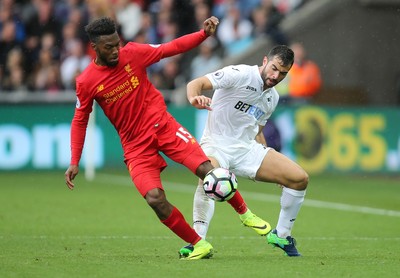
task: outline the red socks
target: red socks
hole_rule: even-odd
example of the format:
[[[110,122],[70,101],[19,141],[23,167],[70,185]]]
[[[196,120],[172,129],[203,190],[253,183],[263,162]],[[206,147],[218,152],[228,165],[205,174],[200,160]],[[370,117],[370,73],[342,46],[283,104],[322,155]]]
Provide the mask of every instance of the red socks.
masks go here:
[[[239,214],[244,214],[247,210],[247,206],[239,191],[236,191],[234,195],[231,199],[227,201],[235,210]]]
[[[175,207],[174,207],[170,215],[167,219],[160,221],[178,236],[186,242],[190,243],[194,246],[201,238],[195,231],[187,222],[181,212]],[[239,214],[244,214],[247,210],[247,205],[238,190],[234,195],[228,202]]]
[[[186,221],[184,217],[180,211],[175,207],[174,207],[170,215],[167,219],[160,221],[166,226],[177,235],[186,242],[190,243],[194,246],[199,240],[200,242],[201,238],[195,231]]]

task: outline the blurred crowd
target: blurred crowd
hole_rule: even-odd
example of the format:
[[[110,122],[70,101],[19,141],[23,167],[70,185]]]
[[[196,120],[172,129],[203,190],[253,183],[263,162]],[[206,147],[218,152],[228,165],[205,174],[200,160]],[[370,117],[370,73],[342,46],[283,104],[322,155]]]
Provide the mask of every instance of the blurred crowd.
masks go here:
[[[269,36],[276,44],[288,44],[287,39],[278,27],[281,20],[305,2],[301,0],[152,0],[23,0],[0,0],[0,91],[12,93],[16,91],[41,92],[56,94],[63,91],[75,89],[75,77],[81,73],[94,57],[94,53],[83,28],[93,19],[104,16],[112,17],[117,22],[123,44],[130,41],[155,44],[166,42],[185,34],[201,29],[204,20],[213,14],[221,20],[215,37],[209,38],[199,47],[188,53],[162,60],[148,69],[151,81],[161,90],[173,90],[191,79],[202,75],[218,67],[224,57],[242,52],[259,36]]]

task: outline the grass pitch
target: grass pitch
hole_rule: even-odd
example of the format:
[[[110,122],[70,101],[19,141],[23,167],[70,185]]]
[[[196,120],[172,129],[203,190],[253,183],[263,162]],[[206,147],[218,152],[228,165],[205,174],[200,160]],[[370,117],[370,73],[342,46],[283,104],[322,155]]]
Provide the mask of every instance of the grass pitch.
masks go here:
[[[176,253],[185,243],[162,225],[131,183],[126,171],[100,171],[93,182],[85,181],[83,172],[77,177],[75,190],[69,191],[64,183],[63,172],[28,172],[0,173],[0,277],[205,277],[398,277],[400,270],[400,182],[398,177],[354,176],[327,175],[311,177],[306,199],[293,230],[293,236],[298,240],[298,249],[304,255],[299,258],[283,257],[283,252],[266,244],[265,237],[258,236],[251,230],[241,225],[238,217],[227,203],[217,203],[216,212],[207,237],[216,250],[213,259],[196,261],[180,261]],[[239,188],[253,212],[265,219],[275,226],[278,218],[280,189],[276,186],[239,179]],[[181,210],[187,220],[191,223],[192,200],[197,179],[186,170],[170,167],[162,174],[168,199]]]

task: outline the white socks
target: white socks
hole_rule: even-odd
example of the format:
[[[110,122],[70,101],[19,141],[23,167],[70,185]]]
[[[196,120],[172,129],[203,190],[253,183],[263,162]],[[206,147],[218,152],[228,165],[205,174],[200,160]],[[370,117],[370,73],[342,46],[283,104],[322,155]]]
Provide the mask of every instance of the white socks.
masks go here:
[[[215,206],[215,202],[211,199],[205,195],[202,183],[196,188],[194,199],[193,212],[193,226],[194,230],[199,234],[204,240],[208,231],[209,225],[214,213]]]
[[[281,208],[276,229],[278,232],[278,237],[285,238],[291,235],[291,231],[302,204],[304,200],[306,191],[300,191],[283,187],[281,198]],[[195,193],[193,209],[193,229],[205,240],[208,231],[209,225],[214,213],[215,207],[215,202],[206,196],[203,189],[202,184],[197,186]]]
[[[286,237],[291,235],[291,231],[299,211],[304,200],[306,190],[300,191],[283,187],[281,198],[281,208],[279,217],[276,229],[278,233],[278,237],[282,238],[286,238]]]

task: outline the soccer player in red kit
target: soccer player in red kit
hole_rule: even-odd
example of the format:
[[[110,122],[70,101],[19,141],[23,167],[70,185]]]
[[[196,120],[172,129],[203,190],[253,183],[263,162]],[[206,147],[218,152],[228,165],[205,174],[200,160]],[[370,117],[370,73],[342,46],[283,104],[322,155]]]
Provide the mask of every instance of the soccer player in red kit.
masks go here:
[[[77,100],[75,112],[71,125],[71,160],[69,168],[65,171],[65,180],[67,185],[71,190],[75,187],[73,181],[79,171],[79,164],[85,139],[87,124],[94,100],[98,103],[119,134],[124,153],[124,159],[133,182],[150,207],[154,210],[161,222],[183,240],[194,245],[194,250],[189,257],[183,259],[198,259],[211,257],[213,250],[211,244],[201,238],[189,225],[180,211],[167,200],[161,181],[160,173],[168,165],[159,153],[162,152],[174,161],[182,164],[202,179],[213,167],[194,137],[169,114],[164,100],[161,93],[151,84],[146,73],[146,68],[164,58],[188,51],[199,45],[209,36],[215,34],[216,27],[219,23],[217,18],[211,17],[204,21],[203,30],[183,36],[166,43],[158,45],[140,44],[131,42],[122,47],[115,23],[112,19],[105,17],[93,21],[85,28],[92,46],[96,53],[96,58],[76,80],[76,88]]]

